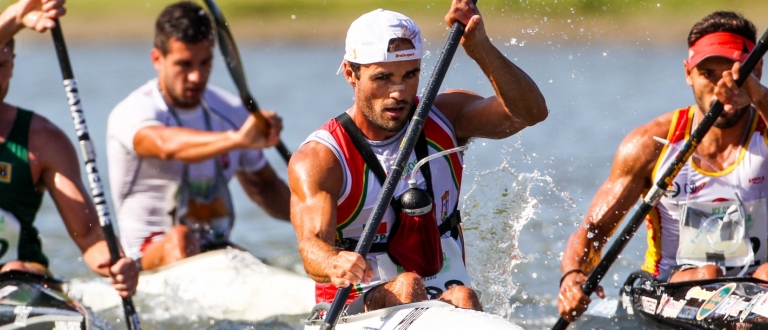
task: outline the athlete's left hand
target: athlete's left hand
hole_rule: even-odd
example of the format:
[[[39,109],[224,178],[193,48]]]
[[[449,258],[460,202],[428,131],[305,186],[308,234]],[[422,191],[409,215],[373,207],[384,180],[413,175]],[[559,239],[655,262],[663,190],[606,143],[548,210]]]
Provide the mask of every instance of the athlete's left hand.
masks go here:
[[[741,65],[737,60],[734,64],[731,70],[724,71],[714,90],[714,95],[724,104],[724,110],[729,111],[747,106],[763,97],[766,91],[764,87],[760,84],[759,77],[761,70],[761,64],[754,70],[739,89],[735,81],[739,79],[739,72]]]
[[[472,55],[477,47],[479,42],[490,41],[487,37],[482,17],[480,12],[474,3],[470,0],[454,0],[449,11],[445,17],[445,21],[450,28],[456,22],[460,22],[466,26],[461,42],[468,54]]]
[[[121,257],[114,265],[110,266],[110,260],[107,260],[99,264],[99,268],[104,268],[109,267],[110,281],[113,287],[123,299],[135,294],[136,289],[138,282],[139,271],[135,261],[131,258]]]

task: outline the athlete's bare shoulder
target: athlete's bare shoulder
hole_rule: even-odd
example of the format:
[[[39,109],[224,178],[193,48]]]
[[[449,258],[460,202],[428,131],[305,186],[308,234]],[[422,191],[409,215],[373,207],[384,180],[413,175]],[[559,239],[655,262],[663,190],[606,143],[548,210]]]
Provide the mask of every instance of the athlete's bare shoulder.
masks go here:
[[[313,180],[327,181],[332,178],[341,186],[342,169],[341,164],[334,152],[329,146],[317,141],[311,141],[302,145],[292,156],[288,166],[289,177],[289,181],[299,180],[304,181],[308,179]]]
[[[674,113],[670,112],[662,115],[632,130],[622,141],[616,153],[614,161],[614,170],[630,172],[638,176],[650,178],[654,167],[663,148],[664,144],[656,139],[667,139],[668,134]]]
[[[78,157],[70,140],[65,132],[46,118],[40,115],[35,113],[32,118],[30,125],[29,143],[28,143],[30,162],[34,178],[39,178],[40,171],[53,166],[62,166],[66,164],[78,164]]]

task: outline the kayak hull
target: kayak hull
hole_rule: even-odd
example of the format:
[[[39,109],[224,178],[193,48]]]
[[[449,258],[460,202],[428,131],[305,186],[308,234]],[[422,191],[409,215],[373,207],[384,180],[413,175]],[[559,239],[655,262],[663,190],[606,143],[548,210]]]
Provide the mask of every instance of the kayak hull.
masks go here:
[[[337,323],[335,329],[342,330],[377,329],[381,330],[400,329],[418,330],[425,329],[463,329],[508,330],[521,330],[519,326],[513,324],[498,316],[472,310],[462,309],[440,301],[427,301],[397,306],[360,314],[341,317]],[[319,330],[323,321],[319,314],[313,312],[309,319],[305,321],[304,330]]]
[[[154,270],[141,272],[134,301],[137,305],[141,318],[166,319],[170,317],[195,315],[200,318],[223,319],[235,321],[255,322],[279,315],[297,315],[308,314],[315,303],[314,292],[314,282],[307,277],[287,270],[266,265],[250,253],[233,249],[224,249],[206,252]],[[67,284],[68,293],[96,311],[119,307],[122,301],[105,279],[96,280],[74,280]]]
[[[724,278],[673,283],[660,283],[648,273],[641,271],[631,274],[621,291],[623,305],[628,313],[638,315],[646,321],[682,329],[768,329],[768,283],[752,278]]]

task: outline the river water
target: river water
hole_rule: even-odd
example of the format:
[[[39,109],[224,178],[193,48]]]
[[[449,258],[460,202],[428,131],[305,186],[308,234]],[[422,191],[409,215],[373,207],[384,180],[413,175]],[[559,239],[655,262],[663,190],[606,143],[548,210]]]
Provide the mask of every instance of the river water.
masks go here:
[[[551,113],[546,121],[502,141],[475,139],[467,151],[462,204],[464,211],[468,250],[467,261],[476,286],[482,291],[482,299],[488,311],[505,317],[527,329],[546,329],[555,322],[557,285],[560,276],[559,259],[565,243],[586,210],[593,194],[608,174],[614,152],[623,137],[636,126],[667,112],[693,103],[691,89],[685,84],[682,60],[688,55],[681,41],[680,47],[660,47],[649,43],[571,44],[521,42],[497,39],[493,42],[517,65],[527,71],[545,95]],[[352,104],[352,90],[336,72],[342,56],[342,45],[271,44],[239,44],[252,94],[263,108],[276,110],[284,119],[283,142],[294,151],[309,133]],[[70,55],[90,131],[97,153],[102,177],[106,180],[105,133],[108,112],[126,95],[155,75],[149,59],[150,41],[145,43],[69,44]],[[54,51],[43,35],[18,37],[16,68],[7,101],[40,112],[75,139]],[[286,268],[301,269],[295,236],[289,224],[271,219],[247,199],[237,183],[232,184],[238,218],[232,239],[259,256]],[[79,251],[67,235],[53,203],[47,196],[37,220],[53,272],[68,278],[94,277],[80,259]],[[144,320],[145,328],[212,329],[300,329],[296,316],[250,324],[227,321],[174,317],[166,320]],[[459,49],[441,88],[463,88],[491,96],[492,88],[474,63]],[[601,284],[614,299],[627,274],[638,268],[645,250],[646,229],[641,229]],[[444,40],[427,40],[425,47],[430,52],[425,60],[420,89],[425,86]],[[636,320],[622,320],[617,323],[595,317],[589,322],[576,323],[578,329],[615,329],[636,325]],[[210,82],[234,92],[235,88],[219,56]],[[266,153],[273,167],[285,179],[287,166],[272,149]],[[110,324],[120,324],[121,310],[101,314]]]

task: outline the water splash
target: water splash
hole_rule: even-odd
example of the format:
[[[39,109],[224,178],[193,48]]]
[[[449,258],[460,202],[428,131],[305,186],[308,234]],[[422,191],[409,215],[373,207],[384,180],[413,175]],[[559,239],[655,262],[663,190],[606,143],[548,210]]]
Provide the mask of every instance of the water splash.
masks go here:
[[[516,274],[515,265],[528,262],[530,258],[519,250],[519,237],[524,226],[532,220],[539,220],[542,202],[547,200],[546,205],[550,205],[549,199],[553,197],[559,200],[559,207],[569,213],[576,207],[568,194],[557,189],[549,176],[536,170],[528,173],[518,173],[510,164],[509,156],[503,154],[512,150],[502,150],[502,164],[490,170],[475,173],[475,177],[463,201],[462,209],[464,213],[464,232],[467,248],[466,258],[470,275],[473,280],[473,286],[481,290],[481,301],[486,311],[498,315],[511,318],[515,308],[521,305],[519,301],[511,303],[510,298],[520,289],[514,277],[525,276],[539,277],[532,274]],[[521,292],[522,300],[539,299],[525,292]],[[523,150],[519,145],[515,145],[514,150],[518,155]],[[530,157],[524,154],[523,161],[530,162]]]

